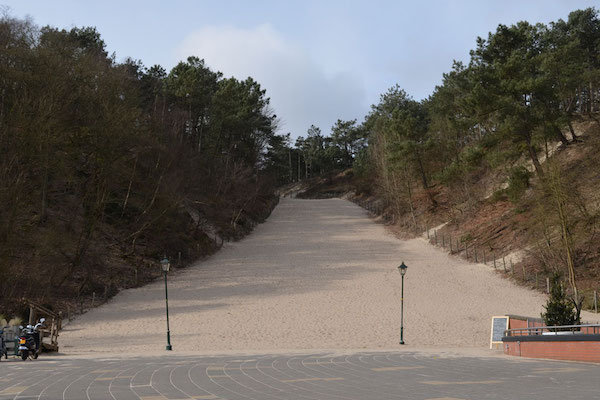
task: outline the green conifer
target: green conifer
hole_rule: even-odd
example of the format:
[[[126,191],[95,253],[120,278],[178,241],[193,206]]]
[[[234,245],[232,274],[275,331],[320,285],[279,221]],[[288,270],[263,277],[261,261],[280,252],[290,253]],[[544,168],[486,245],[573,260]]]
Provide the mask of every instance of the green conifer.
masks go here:
[[[541,314],[541,316],[547,326],[574,325],[577,319],[575,311],[571,302],[567,298],[563,287],[560,281],[560,274],[556,273],[551,279],[551,294],[545,307],[545,312]]]

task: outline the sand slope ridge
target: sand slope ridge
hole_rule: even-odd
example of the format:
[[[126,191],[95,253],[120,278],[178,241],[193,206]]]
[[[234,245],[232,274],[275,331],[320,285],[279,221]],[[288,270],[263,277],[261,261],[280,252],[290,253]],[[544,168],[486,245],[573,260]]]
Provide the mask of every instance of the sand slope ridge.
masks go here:
[[[384,226],[374,223],[361,208],[348,201],[339,199],[315,200],[283,199],[267,222],[261,225],[246,239],[229,245],[213,257],[171,275],[169,279],[169,305],[173,352],[264,352],[324,349],[382,349],[399,348],[401,278],[396,268],[402,260],[409,266],[405,279],[404,337],[408,347],[485,347],[489,342],[490,316],[509,313],[538,317],[546,296],[513,284],[497,275],[488,267],[451,257],[420,239],[401,241],[389,234]],[[68,325],[60,336],[61,350],[66,353],[110,352],[145,353],[163,351],[166,341],[164,286],[160,280],[145,287],[123,291],[108,303],[81,316]]]

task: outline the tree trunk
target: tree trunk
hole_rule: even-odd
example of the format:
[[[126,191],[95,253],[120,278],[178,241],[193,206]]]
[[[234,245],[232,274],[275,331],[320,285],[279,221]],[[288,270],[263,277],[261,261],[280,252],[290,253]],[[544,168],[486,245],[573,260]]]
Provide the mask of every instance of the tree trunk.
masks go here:
[[[575,275],[572,245],[573,247],[573,239],[569,227],[569,223],[567,213],[565,206],[567,202],[565,190],[560,174],[559,167],[557,166],[551,170],[550,186],[558,214],[561,232],[561,239],[564,246],[567,265],[569,283],[573,292],[573,303],[577,309],[578,319],[582,300],[579,296]]]
[[[43,168],[44,166],[42,181],[41,206],[39,224],[43,224],[45,222],[47,215],[47,198],[49,179],[49,156],[48,141],[50,136],[47,131],[46,133],[40,150],[43,154],[44,159],[43,164],[44,162]]]
[[[201,154],[202,148],[202,141],[204,122],[203,124],[204,118],[204,116],[202,116],[198,119],[200,119],[200,125],[198,131],[198,153]]]
[[[125,209],[127,205],[131,190],[132,184],[135,175],[137,164],[138,158],[137,154],[134,162],[134,166],[130,179],[125,199],[124,200],[122,207],[122,211],[121,216],[125,215],[124,214]]]
[[[303,152],[305,167],[305,178],[308,178],[309,168],[308,162],[305,154]]]
[[[579,137],[576,134],[573,127],[571,120],[571,116],[570,115],[566,118],[568,118],[567,122],[570,132],[572,136],[572,141],[579,141]]]
[[[589,110],[590,114],[594,112],[594,97],[593,88],[593,84],[590,80],[589,85]]]
[[[568,145],[569,143],[568,139],[565,137],[561,130],[558,126],[554,126],[554,129],[558,139],[559,139],[564,146]]]
[[[49,174],[48,155],[46,151],[45,157],[43,178],[42,185],[41,208],[40,215],[39,224],[43,224],[45,222],[47,215],[47,198],[48,184]]]
[[[417,162],[419,167],[419,171],[421,176],[423,188],[426,190],[428,189],[428,184],[422,161],[420,154],[420,153],[417,152],[416,154],[417,158]]]
[[[417,226],[416,218],[414,209],[415,210],[412,197],[411,182],[409,178],[409,175],[408,170],[406,164],[404,164],[404,179],[405,187],[407,191],[409,206],[414,226],[417,227]]]
[[[297,181],[299,182],[301,179],[301,154],[299,150],[298,152],[298,159],[297,176]]]
[[[293,171],[292,164],[291,149],[288,149],[288,153],[289,169],[289,182],[292,182],[293,180]]]
[[[539,178],[543,180],[545,176],[537,155],[537,153],[531,142],[531,138],[530,134],[526,134],[526,142],[530,158],[532,161],[535,168],[537,174]]]

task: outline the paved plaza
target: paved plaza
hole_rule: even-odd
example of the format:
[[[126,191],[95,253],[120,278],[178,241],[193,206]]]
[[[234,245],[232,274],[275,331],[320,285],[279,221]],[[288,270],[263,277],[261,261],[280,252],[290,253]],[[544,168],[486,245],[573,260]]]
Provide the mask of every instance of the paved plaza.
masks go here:
[[[499,356],[485,358],[463,357],[443,357],[426,353],[394,352],[375,352],[347,354],[278,354],[235,356],[179,356],[167,355],[160,357],[86,359],[43,355],[37,361],[5,360],[0,361],[0,400],[15,399],[64,400],[156,400],[173,399],[239,400],[243,399],[266,400],[308,400],[453,399],[596,399],[600,397],[600,365],[510,358]]]

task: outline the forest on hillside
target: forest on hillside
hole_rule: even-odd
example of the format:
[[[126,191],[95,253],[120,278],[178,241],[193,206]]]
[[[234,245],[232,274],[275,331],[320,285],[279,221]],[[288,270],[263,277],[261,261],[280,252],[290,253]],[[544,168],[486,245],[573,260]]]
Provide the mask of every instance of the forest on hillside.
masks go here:
[[[34,300],[60,312],[84,303],[92,296],[101,301],[115,294],[120,288],[140,285],[159,275],[158,260],[166,255],[178,266],[213,252],[226,240],[240,238],[268,216],[277,201],[275,190],[276,178],[268,172],[272,162],[266,149],[276,139],[277,119],[260,84],[251,78],[240,81],[209,69],[201,58],[191,57],[167,71],[160,66],[145,67],[140,61],[130,59],[120,62],[107,53],[103,38],[94,27],[59,29],[4,15],[0,20],[0,204],[0,310],[10,316],[23,310],[22,298]]]
[[[578,285],[579,278],[585,280],[585,289],[599,288],[600,247],[595,243],[600,207],[600,191],[592,189],[598,184],[597,164],[600,100],[600,21],[597,9],[590,8],[571,12],[568,17],[548,24],[521,22],[510,26],[500,25],[485,38],[477,38],[468,63],[455,62],[429,97],[421,101],[415,100],[398,85],[390,88],[359,124],[356,120],[337,122],[326,137],[314,126],[292,146],[280,149],[279,154],[293,154],[287,168],[280,156],[280,180],[293,181],[352,166],[358,193],[373,193],[383,200],[387,211],[410,231],[445,223],[461,241],[498,253],[526,249],[536,277],[562,275],[579,310],[585,297]],[[583,140],[581,127],[590,122],[594,136]],[[498,244],[502,232],[516,231],[509,243]],[[496,221],[476,224],[471,221],[483,221],[493,215]],[[570,148],[579,149],[571,155]]]
[[[399,225],[411,229],[444,222],[467,242],[500,252],[527,248],[532,268],[546,276],[561,273],[578,307],[600,277],[600,247],[595,243],[600,205],[597,165],[600,100],[600,20],[597,9],[574,10],[568,17],[548,24],[518,23],[510,26],[500,25],[485,38],[477,38],[468,63],[455,62],[429,97],[418,102],[397,85],[389,89],[362,120],[338,120],[327,134],[315,125],[293,142],[291,134],[277,134],[278,122],[265,91],[254,79],[239,80],[211,70],[200,57],[191,56],[168,71],[158,65],[147,67],[137,60],[116,61],[95,27],[60,29],[5,15],[0,18],[0,282],[0,309],[9,314],[22,312],[21,298],[30,298],[61,312],[92,297],[106,300],[122,288],[140,285],[158,276],[157,260],[166,254],[179,266],[215,251],[223,241],[241,237],[266,218],[277,202],[276,187],[352,167],[357,194],[378,196]],[[500,246],[496,231],[515,231],[509,242]],[[481,216],[494,216],[496,222],[479,223]]]

